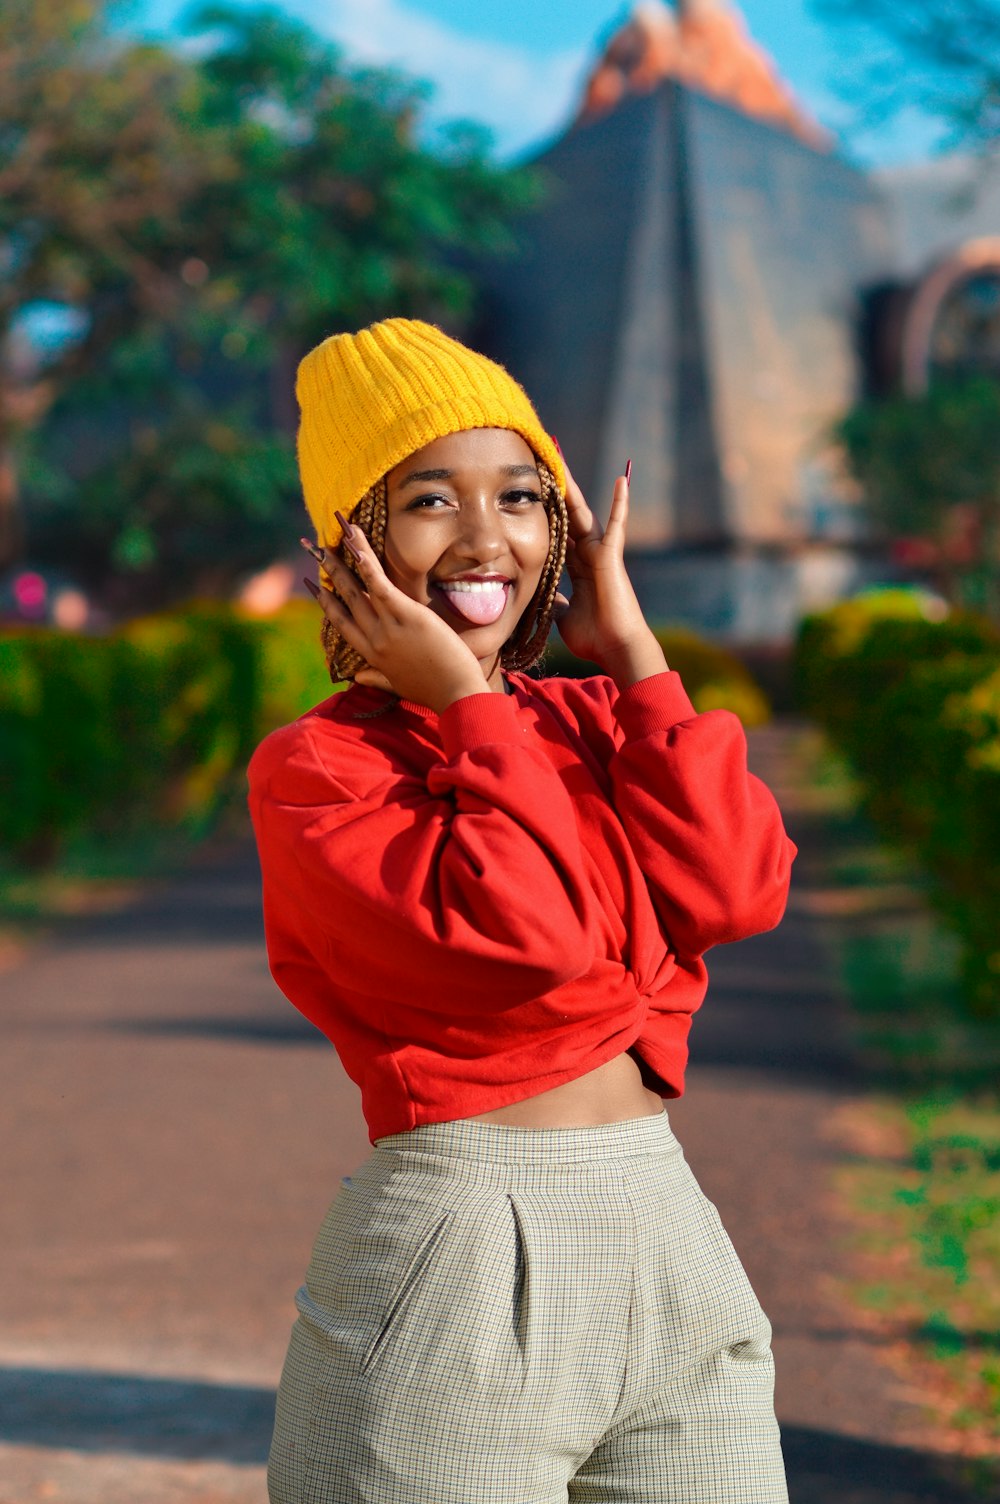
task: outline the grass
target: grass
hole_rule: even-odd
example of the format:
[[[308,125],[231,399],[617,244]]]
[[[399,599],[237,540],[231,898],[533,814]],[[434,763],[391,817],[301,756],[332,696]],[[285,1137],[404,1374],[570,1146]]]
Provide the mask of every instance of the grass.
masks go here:
[[[903,1379],[927,1402],[940,1443],[966,1459],[971,1482],[988,1494],[1000,1481],[1000,1026],[970,1015],[958,985],[957,946],[925,903],[924,884],[906,854],[879,841],[859,810],[858,790],[843,763],[827,750],[811,744],[811,774],[822,802],[832,894],[826,921],[851,1003],[856,1044],[872,1088],[871,1097],[842,1114],[839,1125],[850,1158],[838,1177],[838,1193],[856,1229],[860,1273],[848,1292],[879,1330]]]

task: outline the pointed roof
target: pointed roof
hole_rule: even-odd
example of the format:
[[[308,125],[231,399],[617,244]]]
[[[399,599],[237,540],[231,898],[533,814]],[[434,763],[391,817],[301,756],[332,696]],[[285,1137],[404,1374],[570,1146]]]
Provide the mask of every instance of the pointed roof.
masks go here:
[[[718,99],[736,109],[790,132],[818,150],[831,150],[831,139],[800,105],[767,54],[751,39],[740,11],[727,0],[679,0],[675,9],[657,0],[644,0],[634,7],[627,21],[611,36],[586,85],[578,121],[591,119],[615,108],[625,97],[649,92],[668,78]]]

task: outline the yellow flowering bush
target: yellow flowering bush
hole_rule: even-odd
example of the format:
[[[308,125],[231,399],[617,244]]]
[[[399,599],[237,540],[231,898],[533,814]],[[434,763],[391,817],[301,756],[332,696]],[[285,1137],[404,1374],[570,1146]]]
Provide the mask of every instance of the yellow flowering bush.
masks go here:
[[[804,622],[798,638],[795,669],[800,703],[824,728],[860,777],[868,810],[888,836],[912,850],[931,878],[933,899],[961,940],[966,993],[974,1010],[1000,1015],[1000,712],[1000,635],[988,622],[958,613],[936,620],[886,608],[883,601],[867,612],[864,603],[847,602]]]

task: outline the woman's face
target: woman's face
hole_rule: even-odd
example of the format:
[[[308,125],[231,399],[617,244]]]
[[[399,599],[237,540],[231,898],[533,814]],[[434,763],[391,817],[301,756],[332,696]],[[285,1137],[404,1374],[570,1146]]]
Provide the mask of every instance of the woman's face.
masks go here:
[[[549,548],[549,525],[534,455],[523,437],[509,430],[480,428],[438,438],[395,467],[387,476],[387,522],[384,566],[389,579],[409,597],[429,606],[464,638],[489,677],[498,665],[498,654],[536,593]]]

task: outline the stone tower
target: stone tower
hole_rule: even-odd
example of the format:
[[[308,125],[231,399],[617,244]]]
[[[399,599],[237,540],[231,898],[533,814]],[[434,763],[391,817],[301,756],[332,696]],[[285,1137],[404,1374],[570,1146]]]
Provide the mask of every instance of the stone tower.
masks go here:
[[[642,3],[608,42],[587,84],[577,120],[534,164],[548,183],[547,203],[524,223],[521,260],[487,270],[485,343],[526,385],[598,509],[629,454],[635,463],[630,540],[632,572],[652,618],[685,618],[716,634],[747,639],[782,638],[821,575],[843,581],[855,566],[851,497],[830,465],[829,425],[854,398],[858,377],[854,346],[860,294],[883,274],[891,255],[883,199],[865,177],[838,158],[748,35],[739,14],[723,0],[690,0],[676,11],[662,4]]]

